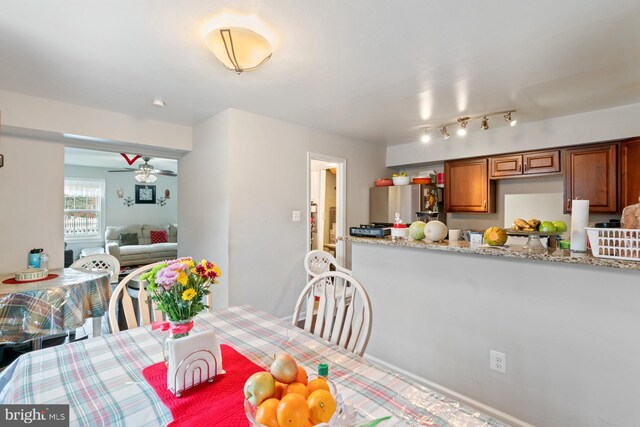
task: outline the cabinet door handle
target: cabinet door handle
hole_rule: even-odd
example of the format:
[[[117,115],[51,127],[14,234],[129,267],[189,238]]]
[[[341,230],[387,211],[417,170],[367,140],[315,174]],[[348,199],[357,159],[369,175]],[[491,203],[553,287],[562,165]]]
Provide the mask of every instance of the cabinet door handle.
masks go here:
[[[567,198],[566,203],[566,210],[569,211],[570,209],[570,198]]]
[[[525,163],[524,166],[524,172],[526,173],[528,168],[527,163]]]
[[[522,166],[521,162],[519,165],[518,163],[518,172],[521,172]]]
[[[483,209],[487,210],[485,209],[487,209],[487,205],[486,198],[483,203]]]

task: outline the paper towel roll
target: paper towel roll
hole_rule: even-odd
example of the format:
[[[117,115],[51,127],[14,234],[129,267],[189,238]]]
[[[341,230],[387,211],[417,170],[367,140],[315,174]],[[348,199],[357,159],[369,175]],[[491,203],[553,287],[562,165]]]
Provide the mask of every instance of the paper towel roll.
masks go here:
[[[589,200],[572,200],[571,227],[571,245],[570,247],[572,251],[582,252],[586,252],[587,248],[587,233],[585,229],[588,225],[589,217]]]

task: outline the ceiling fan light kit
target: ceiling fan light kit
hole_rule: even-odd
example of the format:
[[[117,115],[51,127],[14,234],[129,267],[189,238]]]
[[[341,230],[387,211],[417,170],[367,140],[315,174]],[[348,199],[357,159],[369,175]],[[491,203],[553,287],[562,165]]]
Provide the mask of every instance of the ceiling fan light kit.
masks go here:
[[[158,180],[157,175],[172,176],[174,177],[178,175],[170,170],[163,170],[155,169],[149,162],[151,159],[151,157],[143,157],[144,163],[140,165],[138,169],[131,168],[127,168],[114,170],[109,170],[109,172],[133,172],[136,174],[134,178],[137,182],[148,184],[153,183]],[[125,157],[128,163],[129,159]],[[133,162],[129,163],[132,164]]]
[[[459,117],[454,120],[445,123],[430,125],[422,128],[422,133],[420,139],[424,144],[430,141],[430,131],[434,130],[439,131],[443,139],[447,140],[450,136],[447,127],[459,125],[457,133],[460,136],[465,136],[467,133],[467,126],[472,120],[481,119],[481,124],[480,129],[484,131],[489,129],[489,117],[493,116],[502,115],[507,123],[512,127],[516,125],[517,121],[512,118],[512,113],[517,112],[514,108],[513,110],[508,110],[481,114],[469,116],[463,116]]]

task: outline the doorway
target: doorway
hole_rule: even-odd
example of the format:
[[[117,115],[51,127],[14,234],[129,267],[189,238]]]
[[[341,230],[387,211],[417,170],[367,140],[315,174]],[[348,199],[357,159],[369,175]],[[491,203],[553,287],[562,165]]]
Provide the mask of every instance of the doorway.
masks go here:
[[[346,232],[346,159],[308,152],[307,181],[307,251],[319,249],[331,253],[340,265],[345,265],[345,243],[337,238],[344,236]]]

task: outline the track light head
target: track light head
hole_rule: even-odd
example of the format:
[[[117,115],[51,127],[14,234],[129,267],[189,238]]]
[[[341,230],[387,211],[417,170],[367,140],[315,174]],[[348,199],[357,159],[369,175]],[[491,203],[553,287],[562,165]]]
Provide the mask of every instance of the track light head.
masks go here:
[[[443,126],[440,130],[440,132],[442,136],[445,140],[449,138],[450,136],[447,130],[446,126]]]
[[[486,116],[484,116],[481,122],[481,130],[487,130],[489,128],[488,121],[488,117]]]
[[[430,142],[431,138],[428,132],[428,129],[424,129],[422,134],[421,137],[421,142],[426,144],[426,143]]]
[[[457,120],[460,125],[460,127],[456,133],[460,136],[465,136],[467,133],[466,127],[470,118],[468,117],[461,117],[457,119]]]
[[[504,117],[508,124],[513,127],[514,126],[517,124],[517,120],[513,119],[512,118],[511,116],[512,112],[508,112]]]

